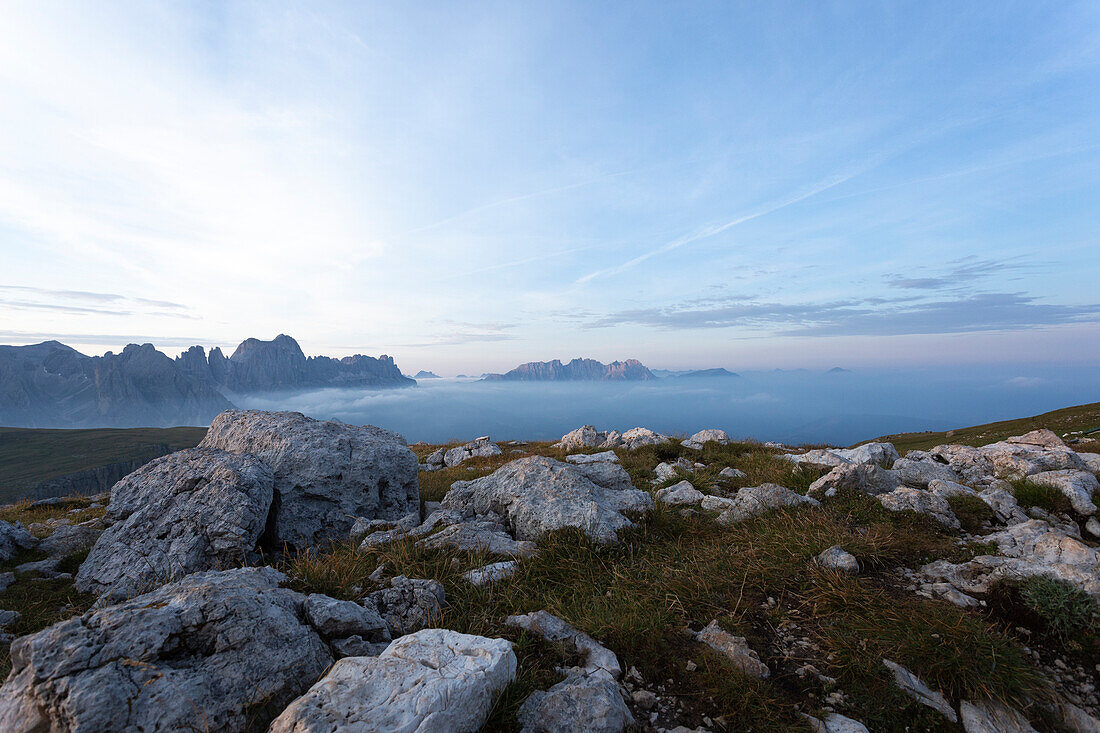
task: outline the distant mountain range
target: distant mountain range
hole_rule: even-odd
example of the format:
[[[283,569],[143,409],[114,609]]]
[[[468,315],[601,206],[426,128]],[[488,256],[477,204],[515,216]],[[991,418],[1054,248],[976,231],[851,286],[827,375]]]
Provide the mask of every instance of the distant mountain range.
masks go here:
[[[704,377],[739,377],[741,376],[722,367],[705,369],[680,371],[660,370],[651,370],[655,376],[663,378],[681,378]]]
[[[430,371],[424,370],[420,370],[414,376],[413,374],[413,379],[438,379],[442,377]]]
[[[148,344],[130,344],[120,353],[91,358],[55,340],[27,346],[0,346],[0,425],[15,427],[107,427],[203,425],[224,409],[233,407],[232,399],[237,395],[325,387],[394,387],[415,385],[415,381],[403,376],[390,356],[306,357],[293,337],[282,335],[271,341],[247,339],[227,359],[217,347],[206,353],[202,346],[193,346],[174,360]]]
[[[655,379],[654,374],[638,360],[615,361],[607,364],[591,359],[576,358],[564,364],[559,360],[525,363],[503,374],[487,374],[482,376],[485,381],[637,381]]]

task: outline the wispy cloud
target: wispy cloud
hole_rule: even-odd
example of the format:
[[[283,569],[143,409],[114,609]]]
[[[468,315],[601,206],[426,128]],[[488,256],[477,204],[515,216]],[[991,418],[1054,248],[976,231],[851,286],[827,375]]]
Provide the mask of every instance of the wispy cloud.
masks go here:
[[[893,302],[883,299],[857,299],[822,302],[782,303],[747,300],[702,308],[678,306],[620,311],[592,321],[590,327],[601,328],[623,325],[639,325],[668,330],[737,328],[749,333],[788,336],[823,337],[828,336],[944,334],[1026,329],[1083,322],[1100,322],[1100,304],[1074,305],[1046,304],[1021,293],[983,293],[949,300],[917,301],[907,298]]]
[[[0,285],[0,303],[12,309],[36,311],[49,311],[72,314],[90,314],[114,316],[148,315],[167,314],[176,317],[187,317],[188,307],[178,303],[137,297],[130,297],[112,293],[70,290],[59,290],[25,286]],[[4,297],[8,294],[19,297]]]

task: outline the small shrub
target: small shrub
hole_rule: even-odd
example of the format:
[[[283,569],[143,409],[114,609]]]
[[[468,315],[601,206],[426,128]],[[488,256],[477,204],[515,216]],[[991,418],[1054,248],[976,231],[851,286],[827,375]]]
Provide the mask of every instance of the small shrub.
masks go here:
[[[1035,484],[1025,480],[1013,482],[1014,493],[1018,504],[1023,507],[1038,507],[1052,513],[1067,513],[1073,509],[1069,499],[1056,488],[1049,486]]]
[[[1047,632],[1063,641],[1086,638],[1100,631],[1100,612],[1095,601],[1084,591],[1065,581],[1043,576],[1032,576],[1020,584],[1020,594],[1024,604],[1042,620]]]
[[[991,507],[979,497],[967,494],[948,496],[947,501],[953,512],[960,522],[964,530],[975,531],[994,518],[994,513]]]

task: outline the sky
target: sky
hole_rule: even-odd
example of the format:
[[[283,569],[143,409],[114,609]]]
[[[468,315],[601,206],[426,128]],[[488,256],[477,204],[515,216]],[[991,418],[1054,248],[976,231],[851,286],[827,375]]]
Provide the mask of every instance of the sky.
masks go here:
[[[0,343],[31,343],[55,337],[90,354],[149,341],[171,354],[193,344],[231,348],[246,337],[295,336],[308,354],[389,353],[406,372],[479,373],[552,358],[640,359],[653,368],[723,367],[741,369],[1034,363],[1100,365],[1100,3],[831,2],[827,3],[628,2],[31,2],[0,1]]]

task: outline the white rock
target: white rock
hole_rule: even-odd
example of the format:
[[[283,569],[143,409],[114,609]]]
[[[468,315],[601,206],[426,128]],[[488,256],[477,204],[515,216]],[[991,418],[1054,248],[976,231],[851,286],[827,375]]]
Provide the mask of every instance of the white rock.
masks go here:
[[[690,482],[685,480],[673,485],[659,490],[656,494],[657,500],[668,505],[697,505],[701,503],[705,495],[701,492],[695,489]]]
[[[834,468],[827,474],[813,482],[806,493],[813,495],[822,493],[826,496],[832,496],[839,490],[848,489],[871,495],[876,495],[893,491],[901,485],[898,476],[893,470],[883,468],[875,464],[857,464],[845,463]]]
[[[639,427],[635,427],[622,433],[621,440],[624,447],[630,450],[635,450],[638,448],[649,445],[658,445],[670,442],[670,438],[647,428]]]
[[[524,629],[530,632],[538,634],[551,641],[568,644],[585,656],[584,665],[564,671],[591,675],[595,673],[603,673],[617,680],[621,675],[621,667],[615,654],[586,634],[574,628],[562,619],[544,611],[538,611],[529,614],[509,616],[505,621],[506,625]]]
[[[544,533],[567,527],[579,528],[594,541],[604,543],[615,541],[617,531],[633,525],[622,512],[643,512],[653,508],[653,500],[648,493],[630,488],[629,476],[618,464],[600,463],[575,466],[540,456],[533,456],[510,462],[488,476],[479,479],[454,483],[442,502],[443,506],[467,516],[492,512],[499,514],[517,539],[534,541]]]
[[[732,479],[737,479],[746,478],[747,474],[743,471],[739,469],[731,467],[725,467],[718,473],[722,477]]]
[[[515,676],[517,660],[509,642],[441,629],[428,629],[395,640],[378,657],[350,657],[338,661],[327,674],[305,694],[293,702],[271,725],[270,733],[331,733],[338,730],[369,732],[471,733],[480,729],[488,715],[495,697]]]
[[[370,593],[368,597],[383,618],[394,636],[411,633],[436,624],[440,617],[445,600],[444,588],[438,581],[431,579],[411,579],[404,576],[397,576],[391,579],[389,587]]]
[[[848,573],[855,574],[859,572],[859,564],[855,556],[849,553],[837,544],[820,553],[816,558],[817,563],[823,567],[842,571]]]
[[[716,520],[722,524],[738,522],[752,517],[759,516],[771,510],[791,506],[803,505],[820,506],[820,502],[812,498],[800,495],[776,484],[764,484],[757,487],[748,487],[739,490],[728,508]]]
[[[463,574],[463,578],[473,585],[480,586],[512,576],[518,566],[518,562],[513,560],[493,563],[477,568],[470,570]]]
[[[17,555],[20,550],[33,548],[37,545],[37,541],[24,526],[21,522],[10,523],[0,520],[0,562],[7,562]]]
[[[895,512],[908,510],[931,516],[944,525],[954,529],[959,529],[960,525],[946,500],[930,492],[917,489],[903,487],[877,497],[884,508]]]
[[[1095,516],[1088,518],[1085,527],[1086,531],[1095,538],[1100,538],[1100,523]]]
[[[574,454],[566,457],[566,461],[573,464],[585,464],[602,462],[619,463],[619,459],[617,455],[614,451],[605,451],[600,453],[590,454]]]
[[[1002,703],[992,700],[971,702],[963,701],[960,705],[960,712],[961,722],[966,733],[1037,733],[1026,718],[1018,711]]]
[[[694,434],[688,439],[682,442],[681,445],[687,448],[695,450],[701,450],[707,442],[714,442],[721,446],[727,445],[731,442],[728,435],[724,430],[716,429],[704,429]]]
[[[445,451],[443,458],[443,462],[446,467],[454,467],[473,457],[489,457],[503,454],[501,448],[490,441],[489,436],[482,436],[462,446],[458,446]]]
[[[954,710],[941,693],[932,690],[911,672],[900,665],[887,659],[883,659],[883,664],[893,673],[896,684],[913,699],[939,712],[946,718],[952,722],[958,722],[958,718]]]
[[[762,679],[770,676],[770,670],[760,659],[756,652],[749,647],[745,638],[732,635],[724,630],[718,625],[717,620],[714,620],[700,632],[695,633],[695,639],[705,644],[730,660],[734,666],[746,674]]]
[[[868,729],[861,723],[845,716],[835,713],[830,713],[823,720],[803,714],[804,717],[816,733],[869,733]]]
[[[673,465],[663,462],[656,466],[655,471],[658,481],[663,481],[675,478],[679,475]]]
[[[1088,470],[1095,474],[1100,473],[1100,454],[1092,453],[1077,453],[1080,460],[1084,463]]]
[[[925,489],[932,480],[950,481],[956,484],[960,477],[951,467],[940,462],[932,454],[921,451],[909,451],[905,457],[894,462],[892,469],[902,483],[911,487]]]
[[[1100,483],[1091,472],[1081,470],[1065,469],[1041,472],[1030,475],[1027,479],[1030,483],[1056,488],[1069,499],[1075,512],[1081,515],[1088,516],[1096,513],[1096,507],[1093,501],[1094,492],[1100,491]]]

